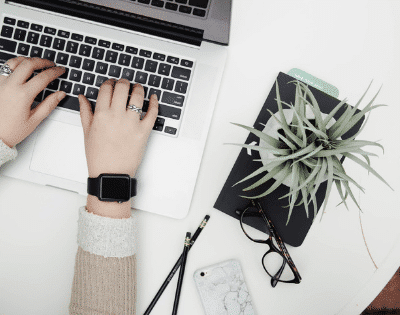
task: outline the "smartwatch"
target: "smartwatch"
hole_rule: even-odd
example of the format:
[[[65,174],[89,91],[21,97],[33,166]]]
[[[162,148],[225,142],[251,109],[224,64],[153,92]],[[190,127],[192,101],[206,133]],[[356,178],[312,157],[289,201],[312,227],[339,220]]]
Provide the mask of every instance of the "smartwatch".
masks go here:
[[[101,201],[122,203],[123,202],[129,201],[131,197],[136,196],[136,190],[137,182],[135,178],[131,178],[128,174],[106,174],[102,173],[96,178],[88,178],[87,193],[91,195],[96,196]]]

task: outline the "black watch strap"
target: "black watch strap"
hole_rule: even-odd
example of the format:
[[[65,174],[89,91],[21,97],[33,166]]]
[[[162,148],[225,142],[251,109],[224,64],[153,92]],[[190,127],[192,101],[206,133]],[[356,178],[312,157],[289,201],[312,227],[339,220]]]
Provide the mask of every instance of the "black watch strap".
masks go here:
[[[99,177],[95,178],[90,178],[89,176],[88,180],[87,189],[87,193],[98,197],[100,196],[100,179]],[[130,197],[132,197],[136,196],[137,192],[137,182],[136,178],[130,178],[131,184],[131,188]]]

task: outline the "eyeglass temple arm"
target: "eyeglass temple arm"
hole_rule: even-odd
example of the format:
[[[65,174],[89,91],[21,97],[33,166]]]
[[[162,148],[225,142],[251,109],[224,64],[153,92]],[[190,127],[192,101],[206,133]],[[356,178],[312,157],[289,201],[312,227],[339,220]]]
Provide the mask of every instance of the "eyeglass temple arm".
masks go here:
[[[283,260],[283,264],[282,265],[278,271],[275,275],[276,276],[271,277],[271,286],[274,287],[277,285],[278,281],[280,278],[282,274],[286,264],[286,262],[287,261]]]

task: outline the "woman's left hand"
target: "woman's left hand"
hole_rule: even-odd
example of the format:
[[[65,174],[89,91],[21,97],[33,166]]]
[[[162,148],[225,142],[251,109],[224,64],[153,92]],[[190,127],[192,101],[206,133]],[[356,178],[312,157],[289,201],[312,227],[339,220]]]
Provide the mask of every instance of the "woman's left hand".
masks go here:
[[[65,92],[59,91],[54,93],[41,102],[38,106],[31,110],[31,106],[36,96],[54,80],[64,73],[65,69],[61,67],[55,67],[55,63],[46,59],[36,58],[19,57],[8,60],[7,63],[14,72],[8,76],[0,75],[0,139],[7,145],[12,148],[23,140],[34,131],[41,121],[51,113],[65,96]],[[45,70],[28,80],[35,70],[43,69],[50,68]]]

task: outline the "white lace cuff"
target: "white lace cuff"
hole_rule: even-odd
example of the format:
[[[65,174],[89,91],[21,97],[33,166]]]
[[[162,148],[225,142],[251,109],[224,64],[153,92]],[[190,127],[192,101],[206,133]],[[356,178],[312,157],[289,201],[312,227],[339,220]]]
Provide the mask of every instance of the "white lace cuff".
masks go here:
[[[15,147],[11,148],[8,146],[0,139],[0,166],[6,162],[12,160],[14,160],[17,156],[17,151]]]

